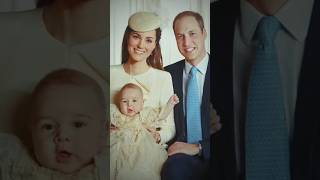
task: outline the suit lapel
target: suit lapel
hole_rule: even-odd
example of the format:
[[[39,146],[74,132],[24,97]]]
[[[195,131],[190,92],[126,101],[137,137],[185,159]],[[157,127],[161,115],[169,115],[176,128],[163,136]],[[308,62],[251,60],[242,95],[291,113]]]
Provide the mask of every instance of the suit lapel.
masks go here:
[[[202,135],[203,139],[206,137],[208,137],[208,133],[210,133],[210,94],[210,75],[211,77],[210,62],[211,58],[209,54],[209,60],[205,76],[204,84],[203,89],[202,101],[201,108],[201,119]]]
[[[206,104],[205,103],[209,102],[210,98],[209,100],[210,94],[210,70],[211,72],[210,67],[211,61],[210,63],[211,57],[209,54],[209,60],[206,72],[204,83],[203,89],[202,102],[202,106]]]
[[[172,77],[174,78],[173,80],[174,90],[178,97],[179,97],[180,101],[175,108],[175,113],[178,115],[175,118],[176,131],[177,135],[179,141],[186,141],[186,126],[184,113],[183,108],[183,78],[184,64],[185,66],[184,59],[177,64],[177,68],[174,69],[176,69],[175,76]]]
[[[176,71],[177,75],[176,76],[176,80],[175,78],[176,82],[174,83],[176,86],[176,88],[175,89],[177,94],[180,99],[180,104],[183,104],[183,77],[184,65],[184,61],[183,61],[177,65],[179,66]],[[184,110],[182,109],[181,109],[182,111]]]

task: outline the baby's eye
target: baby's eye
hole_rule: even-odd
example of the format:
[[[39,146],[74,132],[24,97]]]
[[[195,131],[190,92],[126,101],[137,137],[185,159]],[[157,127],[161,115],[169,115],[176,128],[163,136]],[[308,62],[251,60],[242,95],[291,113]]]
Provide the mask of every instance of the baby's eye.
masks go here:
[[[53,126],[55,125],[51,124],[45,123],[47,124],[42,124],[41,127],[41,129],[50,131],[51,130],[55,127]]]
[[[122,100],[122,103],[127,103],[127,100]]]
[[[137,102],[136,98],[135,100],[134,98],[133,102]]]
[[[73,123],[74,127],[79,128],[81,128],[87,125],[87,124],[81,121],[76,121]]]

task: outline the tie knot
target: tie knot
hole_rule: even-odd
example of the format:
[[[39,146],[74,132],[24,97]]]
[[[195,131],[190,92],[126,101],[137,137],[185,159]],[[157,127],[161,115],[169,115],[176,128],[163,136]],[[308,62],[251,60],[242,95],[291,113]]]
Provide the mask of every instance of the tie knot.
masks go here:
[[[196,74],[198,70],[195,66],[193,66],[190,71],[191,72],[189,72],[191,76],[197,75]]]
[[[272,43],[274,39],[276,34],[281,27],[281,25],[279,21],[273,16],[264,16],[259,22],[256,29],[256,36],[259,42],[264,44],[268,43]]]

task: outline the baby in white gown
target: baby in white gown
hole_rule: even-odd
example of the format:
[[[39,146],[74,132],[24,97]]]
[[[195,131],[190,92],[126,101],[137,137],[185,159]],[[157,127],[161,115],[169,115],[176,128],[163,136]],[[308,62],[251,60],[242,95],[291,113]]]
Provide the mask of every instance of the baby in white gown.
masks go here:
[[[30,107],[30,139],[32,143],[32,150],[28,149],[21,143],[19,139],[12,135],[0,134],[0,180],[102,180],[107,179],[107,158],[106,147],[103,142],[105,141],[106,135],[104,127],[106,123],[105,100],[103,92],[98,84],[91,78],[83,73],[74,70],[62,69],[51,73],[41,80],[33,92]]]
[[[166,106],[161,108],[151,108],[147,107],[143,108],[143,94],[141,88],[133,83],[129,83],[122,87],[117,98],[117,106],[113,104],[110,106],[111,122],[110,144],[111,172],[111,180],[123,180],[127,179],[142,180],[151,180],[160,179],[160,172],[162,165],[167,158],[166,145],[164,144],[159,144],[160,141],[159,128],[163,122],[173,109],[173,107],[180,101],[176,95],[171,96]]]

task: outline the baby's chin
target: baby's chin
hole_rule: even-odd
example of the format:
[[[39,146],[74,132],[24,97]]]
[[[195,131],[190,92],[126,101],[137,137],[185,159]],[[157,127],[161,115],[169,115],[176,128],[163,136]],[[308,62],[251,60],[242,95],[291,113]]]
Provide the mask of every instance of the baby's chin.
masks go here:
[[[52,159],[50,162],[46,161],[40,162],[38,163],[43,167],[66,174],[71,174],[75,173],[88,166],[91,164],[93,164],[93,160],[90,160],[92,161],[86,163],[82,162],[75,161],[66,163],[57,162],[57,161]]]
[[[75,164],[56,164],[50,169],[56,170],[54,171],[58,171],[65,174],[71,174],[75,173],[88,166],[89,166],[89,164],[81,165],[81,167],[78,163],[77,165]],[[49,166],[48,168],[50,168]]]
[[[138,113],[126,113],[125,115],[129,117],[133,117]]]

